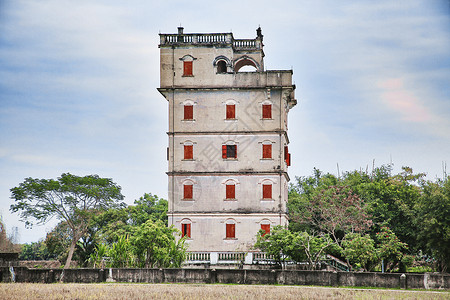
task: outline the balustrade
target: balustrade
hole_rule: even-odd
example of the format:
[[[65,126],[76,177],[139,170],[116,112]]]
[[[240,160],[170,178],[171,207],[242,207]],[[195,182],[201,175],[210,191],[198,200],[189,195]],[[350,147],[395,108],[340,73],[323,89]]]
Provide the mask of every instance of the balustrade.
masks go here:
[[[234,39],[231,33],[218,33],[216,34],[161,34],[160,37],[161,37],[160,41],[161,45],[168,45],[176,43],[197,44],[227,43],[231,43],[235,49],[255,49],[259,48],[259,44],[256,39]]]

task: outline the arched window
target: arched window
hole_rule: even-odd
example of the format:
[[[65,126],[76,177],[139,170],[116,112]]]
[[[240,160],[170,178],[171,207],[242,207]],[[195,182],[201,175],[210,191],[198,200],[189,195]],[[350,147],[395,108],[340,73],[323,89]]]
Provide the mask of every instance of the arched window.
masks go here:
[[[192,77],[193,75],[193,61],[197,59],[192,56],[193,55],[185,55],[180,59],[183,63],[183,75],[181,76],[188,77]]]
[[[194,145],[195,143],[189,140],[187,140],[185,141],[181,143],[179,143],[183,145],[183,160],[194,160],[193,151],[194,153]]]
[[[227,73],[227,66],[225,61],[221,60],[217,63],[217,73]]]
[[[262,195],[261,199],[264,200],[274,200],[273,197],[273,186],[276,182],[271,179],[262,179],[259,184],[261,184],[261,195]]]
[[[231,67],[231,61],[226,56],[222,55],[218,56],[214,59],[213,64],[214,68],[216,68],[216,73],[218,74],[222,74],[227,73],[228,69],[228,67]]]
[[[191,237],[191,226],[192,222],[188,219],[183,219],[181,222],[181,227],[182,237],[192,238]]]
[[[262,152],[262,159],[272,159],[272,144],[273,144],[270,140],[266,140],[262,142],[262,148],[261,146]]]
[[[236,120],[236,106],[237,102],[235,100],[231,99],[230,99],[225,102],[225,108],[226,106],[225,112],[226,120]]]
[[[261,102],[262,108],[262,119],[272,119],[272,102],[268,100],[267,100],[262,103]]]
[[[225,159],[237,159],[237,143],[233,141],[229,141],[224,144],[222,144],[222,158]]]
[[[236,237],[236,222],[232,219],[228,219],[226,222],[226,239],[235,239]]]
[[[181,103],[183,106],[183,121],[194,121],[194,106],[195,102],[191,100],[187,99],[189,100],[186,100]]]
[[[271,229],[270,221],[266,219],[265,219],[260,222],[260,229],[264,231],[264,232],[262,236],[267,235],[265,234],[270,234],[270,227]]]
[[[258,71],[260,68],[258,63],[252,58],[248,56],[245,55],[235,60],[234,65],[234,70],[235,72],[244,71]]]
[[[187,179],[182,182],[182,189],[183,196],[182,200],[194,200],[194,192],[193,187],[195,182],[189,179]]]

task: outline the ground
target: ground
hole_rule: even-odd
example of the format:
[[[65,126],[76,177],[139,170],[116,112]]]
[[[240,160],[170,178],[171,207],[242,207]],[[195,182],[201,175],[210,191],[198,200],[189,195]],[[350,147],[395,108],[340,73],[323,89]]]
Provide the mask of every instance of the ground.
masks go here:
[[[134,283],[130,284],[124,283],[104,284],[74,284],[70,283],[62,284],[5,283],[0,283],[0,299],[43,299],[47,300],[56,299],[164,299],[272,299],[450,299],[450,291],[424,291],[373,289],[366,289],[319,287],[291,286],[253,285],[228,285],[188,284],[142,284]]]

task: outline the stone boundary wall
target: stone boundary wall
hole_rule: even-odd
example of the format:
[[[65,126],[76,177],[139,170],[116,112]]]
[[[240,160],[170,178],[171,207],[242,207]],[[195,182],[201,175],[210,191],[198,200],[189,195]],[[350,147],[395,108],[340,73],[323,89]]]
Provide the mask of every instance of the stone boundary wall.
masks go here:
[[[1,282],[28,282],[45,283],[64,282],[87,283],[114,282],[175,283],[223,283],[246,284],[270,284],[293,285],[340,286],[369,287],[421,289],[450,289],[450,274],[427,273],[423,274],[411,273],[402,274],[396,273],[380,273],[368,272],[364,273],[348,272],[316,271],[290,270],[257,270],[223,269],[114,269],[31,269],[24,267],[5,268],[1,267],[0,272]]]

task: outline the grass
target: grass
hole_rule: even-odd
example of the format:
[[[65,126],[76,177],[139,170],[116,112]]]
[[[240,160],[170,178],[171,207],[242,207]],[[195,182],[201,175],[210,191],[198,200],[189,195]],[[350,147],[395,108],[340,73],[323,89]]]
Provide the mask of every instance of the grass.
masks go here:
[[[47,300],[56,299],[163,299],[252,299],[450,299],[450,293],[446,291],[439,292],[425,291],[379,290],[320,287],[253,285],[228,285],[188,284],[137,284],[133,283],[93,284],[76,284],[72,283],[62,284],[5,283],[0,283],[0,299],[43,299]]]

